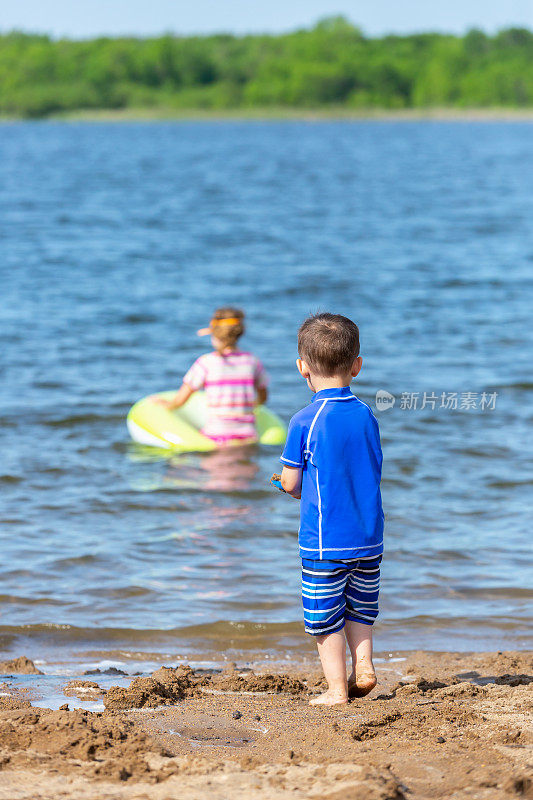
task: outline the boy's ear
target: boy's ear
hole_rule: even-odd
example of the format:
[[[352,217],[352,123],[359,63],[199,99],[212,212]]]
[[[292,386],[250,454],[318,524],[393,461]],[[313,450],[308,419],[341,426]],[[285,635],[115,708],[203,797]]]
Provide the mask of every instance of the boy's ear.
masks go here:
[[[306,381],[309,377],[310,373],[309,369],[307,365],[302,359],[298,358],[296,361],[296,365],[299,372],[302,376]]]
[[[361,356],[358,356],[354,361],[352,365],[351,372],[351,376],[355,378],[359,373],[362,367],[363,360]]]

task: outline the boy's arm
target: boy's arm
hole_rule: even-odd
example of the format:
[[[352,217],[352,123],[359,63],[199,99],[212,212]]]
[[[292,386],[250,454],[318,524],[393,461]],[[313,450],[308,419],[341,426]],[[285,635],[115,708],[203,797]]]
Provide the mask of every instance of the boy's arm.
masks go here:
[[[175,395],[170,401],[162,398],[156,398],[156,402],[164,406],[170,410],[172,410],[183,406],[194,392],[192,388],[185,383],[184,382]]]
[[[281,483],[285,492],[296,499],[301,499],[302,468],[284,466],[281,475]]]
[[[305,462],[304,454],[307,431],[307,426],[302,422],[299,413],[291,419],[283,452],[280,458],[283,466],[280,482],[285,492],[289,494],[296,499],[301,499],[301,494],[302,475]]]

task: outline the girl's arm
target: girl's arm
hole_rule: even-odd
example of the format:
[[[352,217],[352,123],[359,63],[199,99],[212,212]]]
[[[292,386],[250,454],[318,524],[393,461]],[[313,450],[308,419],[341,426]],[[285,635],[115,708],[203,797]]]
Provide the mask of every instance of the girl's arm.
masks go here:
[[[286,493],[291,495],[294,499],[301,499],[301,493],[302,469],[284,466],[281,475],[281,483]]]
[[[256,393],[256,405],[260,406],[266,403],[268,396],[267,383],[268,385],[268,379],[263,365],[259,359],[254,358],[255,363],[254,370],[254,386]]]
[[[162,398],[159,398],[155,401],[171,410],[172,410],[183,406],[194,392],[194,391],[191,387],[184,383],[182,385],[172,400],[166,400]]]
[[[266,387],[260,386],[256,388],[256,405],[263,405],[266,403],[268,396],[268,391]]]

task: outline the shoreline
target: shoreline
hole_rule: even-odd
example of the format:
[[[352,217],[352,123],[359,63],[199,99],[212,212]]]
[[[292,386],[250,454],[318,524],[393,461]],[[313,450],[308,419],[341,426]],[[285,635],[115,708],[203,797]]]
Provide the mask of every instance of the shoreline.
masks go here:
[[[150,676],[92,674],[76,680],[61,675],[55,688],[58,710],[50,710],[39,696],[39,686],[46,684],[45,676],[32,673],[32,664],[22,657],[17,663],[24,675],[4,674],[0,677],[0,800],[55,800],[58,796],[80,800],[166,800],[177,795],[183,800],[196,800],[209,794],[210,800],[290,800],[361,800],[421,800],[452,797],[456,800],[507,800],[532,796],[533,772],[528,762],[533,731],[527,712],[532,706],[533,666],[532,652],[436,653],[414,651],[400,661],[388,658],[376,665],[379,684],[367,697],[329,708],[309,706],[309,697],[322,691],[325,684],[317,664],[285,666],[283,671],[230,664],[223,670],[193,669],[185,665],[161,667]]]
[[[15,658],[22,652],[35,661],[42,671],[76,675],[88,669],[112,665],[129,673],[136,671],[146,672],[168,662],[222,668],[229,662],[260,665],[265,668],[274,665],[278,668],[314,663],[317,657],[315,641],[305,634],[301,620],[284,623],[232,622],[219,620],[211,623],[200,623],[166,630],[113,628],[84,628],[68,625],[0,626],[0,661]],[[409,656],[424,647],[426,652],[447,654],[452,643],[453,651],[473,655],[489,651],[496,635],[502,650],[529,652],[532,643],[526,619],[518,620],[512,631],[492,627],[489,633],[484,625],[471,628],[459,623],[441,628],[435,623],[432,628],[405,625],[399,636],[397,620],[378,620],[375,627],[374,653],[377,659]]]
[[[0,124],[58,122],[192,122],[331,122],[337,121],[358,122],[423,122],[533,122],[533,108],[522,109],[500,108],[467,108],[463,109],[447,108],[403,109],[394,110],[380,109],[365,109],[357,110],[338,107],[311,109],[267,107],[255,108],[241,108],[220,110],[206,109],[175,109],[163,108],[87,109],[55,114],[37,118],[15,117],[0,117]]]
[[[247,667],[282,670],[305,669],[319,662],[315,643],[304,639],[300,647],[270,649],[229,647],[223,651],[219,648],[199,649],[179,646],[155,649],[137,649],[130,647],[118,647],[110,649],[98,647],[60,648],[43,647],[42,642],[34,646],[28,641],[18,647],[0,651],[0,664],[15,659],[19,652],[24,652],[44,675],[82,675],[87,671],[110,668],[122,671],[125,675],[148,674],[153,670],[170,663],[176,665],[189,664],[195,668],[224,669],[230,663],[238,663]],[[374,651],[375,664],[380,664],[392,661],[402,662],[419,653],[420,649],[385,648],[378,643]],[[465,658],[476,658],[488,653],[486,648],[472,646],[467,650],[447,650],[433,647],[423,651],[436,657],[441,654],[445,659],[450,652],[459,653]],[[501,644],[507,650],[523,654],[530,652],[530,644],[516,645]]]

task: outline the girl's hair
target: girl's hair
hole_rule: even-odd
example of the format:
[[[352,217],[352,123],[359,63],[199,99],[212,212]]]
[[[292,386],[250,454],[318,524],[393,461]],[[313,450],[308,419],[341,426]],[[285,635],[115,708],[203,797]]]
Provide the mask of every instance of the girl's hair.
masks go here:
[[[245,330],[244,323],[244,312],[238,308],[232,307],[222,307],[215,310],[211,320],[212,336],[221,344],[223,348],[234,346]]]

